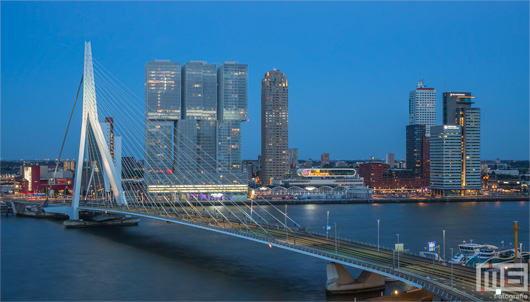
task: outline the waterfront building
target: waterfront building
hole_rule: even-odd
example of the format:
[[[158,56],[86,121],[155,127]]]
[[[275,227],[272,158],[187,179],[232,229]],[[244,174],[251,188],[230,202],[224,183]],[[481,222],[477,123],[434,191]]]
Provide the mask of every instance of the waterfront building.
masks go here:
[[[406,130],[406,167],[411,170],[416,178],[428,178],[429,177],[426,172],[428,169],[429,154],[427,148],[425,148],[426,138],[426,125],[407,125]]]
[[[366,185],[376,191],[384,191],[388,190],[392,191],[399,190],[417,190],[428,186],[429,184],[427,180],[423,178],[417,178],[413,172],[409,169],[389,169],[389,164],[378,162],[371,162],[367,163],[363,163],[359,164],[359,176],[363,178]]]
[[[480,161],[481,151],[480,145],[481,123],[480,108],[467,107],[472,105],[471,98],[463,98],[466,105],[457,107],[457,111],[456,118],[460,127],[462,127],[462,187],[467,190],[482,189],[480,169],[481,165]]]
[[[278,179],[282,178],[289,173],[288,152],[288,80],[283,72],[276,70],[266,72],[262,80],[261,95],[261,153],[262,157],[261,170],[261,178],[262,184],[269,185],[273,179]]]
[[[144,177],[146,184],[159,184],[163,178],[156,175],[162,173],[167,173],[167,168],[173,166],[173,154],[176,148],[174,144],[173,134],[178,120],[181,118],[181,70],[179,62],[171,62],[168,60],[154,60],[146,63],[144,76],[145,104],[144,145],[144,165],[145,173]]]
[[[185,176],[182,174],[189,174],[198,175],[206,173],[213,174],[217,171],[217,74],[215,64],[209,64],[204,61],[191,61],[184,64],[181,71],[182,77],[181,81],[182,93],[182,119],[178,121],[176,134],[177,146],[174,157],[176,158],[175,170],[177,171],[177,175],[188,178],[183,182],[189,181],[191,175]]]
[[[218,169],[220,173],[231,181],[247,183],[248,179],[243,172],[241,153],[242,142],[241,137],[241,124],[248,120],[248,65],[235,62],[224,62],[217,70],[217,98],[218,138],[217,151]]]
[[[330,164],[330,157],[329,153],[322,153],[321,156],[321,167],[323,167]]]
[[[462,128],[458,125],[444,125],[442,126],[435,126],[431,128],[430,149],[431,155],[430,176],[431,190],[434,195],[444,195],[460,194],[462,187]]]
[[[295,186],[312,187],[310,186],[318,187],[327,186],[333,188],[339,186],[344,186],[348,187],[353,186],[364,186],[363,178],[358,175],[356,170],[352,168],[306,168],[302,169],[297,169],[296,174],[292,178],[276,179],[273,180],[272,185]]]
[[[436,90],[433,88],[427,88],[423,83],[423,79],[419,79],[416,90],[409,91],[409,125],[425,125],[426,136],[428,137],[430,134],[430,127],[436,125]]]
[[[59,170],[55,173],[55,169],[49,170],[49,166],[43,166],[35,165],[33,166],[23,166],[21,170],[21,176],[15,179],[18,190],[16,193],[23,194],[46,193],[51,182],[53,182],[51,189],[57,192],[63,192],[66,190],[73,191],[73,172],[71,171]],[[55,181],[53,180],[54,172],[55,174]]]
[[[480,108],[472,107],[474,96],[469,92],[445,92],[443,95],[443,117],[444,125],[451,126],[459,126],[461,131],[460,140],[460,158],[461,162],[460,179],[461,193],[466,194],[478,190],[482,188],[481,177],[481,165],[480,161],[481,151],[480,147],[481,121]]]
[[[168,60],[154,60],[146,63],[144,76],[145,84],[145,106],[146,118],[154,120],[173,120],[180,119],[181,115],[181,70],[179,62],[171,62]]]

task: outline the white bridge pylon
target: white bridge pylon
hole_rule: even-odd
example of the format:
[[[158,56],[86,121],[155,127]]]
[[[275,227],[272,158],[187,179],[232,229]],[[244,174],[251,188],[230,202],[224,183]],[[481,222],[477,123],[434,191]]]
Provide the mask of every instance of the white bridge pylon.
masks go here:
[[[91,48],[91,42],[85,42],[84,68],[83,81],[83,106],[81,135],[78,160],[76,166],[76,178],[75,180],[72,204],[73,216],[69,219],[79,219],[78,215],[81,190],[82,172],[85,155],[85,147],[92,148],[92,153],[97,155],[101,160],[110,184],[115,200],[118,205],[128,205],[123,192],[121,181],[121,175],[118,175],[113,160],[99,121],[97,109],[96,95]],[[95,146],[87,146],[87,136],[94,137]]]

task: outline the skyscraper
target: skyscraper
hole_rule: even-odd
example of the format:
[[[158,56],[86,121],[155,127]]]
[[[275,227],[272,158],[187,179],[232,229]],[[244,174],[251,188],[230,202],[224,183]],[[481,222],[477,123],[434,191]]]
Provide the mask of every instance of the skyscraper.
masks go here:
[[[436,195],[444,195],[453,194],[458,188],[458,193],[462,195],[481,189],[480,166],[480,126],[481,122],[480,115],[480,108],[476,108],[472,107],[473,101],[473,97],[470,92],[445,92],[443,95],[443,116],[444,126],[436,126],[437,138],[431,137],[431,152],[431,185]],[[434,156],[435,151],[438,155],[435,161]]]
[[[182,118],[177,124],[175,136],[177,148],[176,151],[176,171],[183,173],[214,173],[217,169],[217,120],[217,77],[215,64],[208,64],[203,61],[192,61],[185,63],[182,67]]]
[[[217,131],[218,141],[217,150],[218,168],[219,172],[233,182],[239,180],[246,182],[246,178],[243,174],[241,154],[241,126],[242,122],[247,121],[248,111],[248,65],[235,62],[224,62],[217,70],[217,110],[218,126]]]
[[[462,131],[461,127],[456,125],[445,125],[441,126],[433,126],[430,139],[431,166],[430,164],[430,178],[431,188],[434,194],[439,195],[449,195],[448,192],[453,191],[460,192],[462,187],[461,183],[462,177],[462,160],[461,156],[462,150],[462,143],[461,139]]]
[[[406,128],[406,167],[411,170],[416,178],[421,178],[423,175],[424,158],[423,141],[426,136],[426,125],[408,125]]]
[[[410,91],[409,96],[409,125],[426,125],[426,137],[430,136],[430,127],[436,125],[436,91],[432,88],[427,88],[423,83],[423,79],[419,79],[416,90]]]
[[[180,63],[167,60],[155,60],[145,64],[145,105],[144,164],[146,173],[150,173],[145,178],[146,184],[151,184],[158,183],[161,178],[156,176],[156,173],[166,173],[168,168],[173,166],[173,155],[174,151],[173,134],[176,122],[181,118],[181,80]]]
[[[180,63],[167,60],[154,60],[156,61],[147,62],[145,66],[145,110],[148,119],[167,120],[173,120],[180,119],[181,115],[181,80]]]
[[[443,92],[443,125],[454,125],[458,124],[457,119],[456,121],[457,109],[458,107],[465,108],[470,108],[472,103],[467,102],[463,102],[468,98],[473,98],[470,92]]]
[[[444,123],[448,125],[459,125],[462,129],[461,143],[462,147],[461,156],[462,164],[462,189],[481,189],[480,162],[481,153],[480,146],[480,137],[481,133],[480,129],[481,123],[480,112],[480,108],[472,107],[474,96],[469,92],[445,92],[443,96],[444,112],[443,110]]]
[[[262,80],[261,99],[261,125],[262,129],[261,156],[261,179],[263,184],[267,185],[271,183],[271,179],[284,177],[289,172],[288,157],[288,80],[283,72],[276,70],[266,72]]]

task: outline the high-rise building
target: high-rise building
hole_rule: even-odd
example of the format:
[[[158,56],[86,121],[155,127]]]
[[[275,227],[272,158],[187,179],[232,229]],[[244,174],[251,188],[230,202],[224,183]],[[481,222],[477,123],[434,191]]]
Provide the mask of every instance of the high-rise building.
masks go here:
[[[388,153],[386,156],[386,158],[385,163],[388,164],[389,169],[393,169],[394,168],[395,156],[393,153]]]
[[[247,121],[248,113],[248,65],[235,62],[224,62],[217,70],[217,110],[218,126],[217,131],[218,141],[217,150],[218,168],[219,172],[233,182],[239,180],[245,183],[247,179],[243,173],[241,154],[241,126],[242,122]]]
[[[424,166],[424,160],[425,154],[423,146],[424,140],[426,137],[426,126],[418,124],[419,125],[408,125],[406,128],[406,168],[412,170],[413,175],[417,178],[421,178],[423,176]]]
[[[330,157],[329,153],[322,153],[321,156],[321,166],[323,167],[330,164]]]
[[[217,116],[217,76],[215,64],[208,64],[204,61],[192,61],[185,63],[182,67],[182,119],[209,120],[216,120]]]
[[[423,79],[419,79],[416,90],[410,91],[409,96],[409,125],[426,125],[426,136],[428,137],[430,134],[430,127],[436,125],[436,90],[433,88],[427,88],[423,83]]]
[[[457,108],[471,108],[471,103],[465,100],[473,98],[470,92],[443,92],[443,125],[455,125],[459,124],[457,121]]]
[[[282,178],[289,172],[288,156],[288,80],[283,72],[276,70],[266,72],[262,80],[261,99],[261,125],[262,129],[261,140],[262,138],[261,147],[262,151],[261,178],[262,184],[270,184],[273,177],[277,179]]]
[[[178,123],[176,127],[175,138],[176,151],[174,155],[176,159],[176,170],[181,173],[214,173],[217,169],[217,76],[215,64],[208,64],[203,61],[192,61],[182,65],[182,118]]]
[[[242,121],[246,121],[248,118],[248,64],[240,64],[237,62],[224,62],[217,70],[217,79],[218,83],[217,88],[217,116],[219,120]]]
[[[156,175],[160,173],[167,173],[167,169],[173,166],[173,155],[176,147],[174,144],[173,134],[177,122],[181,117],[181,72],[180,63],[167,60],[156,60],[145,63],[145,109],[144,142],[144,167],[147,174],[144,177],[147,184],[152,184],[159,183],[163,178]]]
[[[474,96],[469,92],[446,92],[443,94],[444,104],[444,122],[448,125],[456,125],[460,126],[462,130],[461,141],[462,151],[461,149],[462,170],[461,181],[462,189],[471,190],[481,189],[481,176],[480,171],[481,165],[480,161],[481,157],[480,141],[481,129],[481,121],[480,108],[472,107]]]
[[[430,177],[431,189],[435,195],[449,195],[449,191],[460,192],[462,188],[462,130],[460,126],[456,125],[444,125],[442,126],[433,126],[430,139]]]
[[[180,119],[181,115],[181,76],[180,63],[167,60],[156,60],[145,63],[145,111],[148,119],[159,120],[173,120]]]

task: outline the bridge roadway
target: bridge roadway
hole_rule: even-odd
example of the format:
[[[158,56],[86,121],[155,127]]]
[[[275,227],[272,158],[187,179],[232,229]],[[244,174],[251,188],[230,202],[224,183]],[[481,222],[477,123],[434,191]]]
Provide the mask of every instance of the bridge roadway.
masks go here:
[[[327,240],[324,235],[311,232],[303,229],[291,230],[286,233],[285,228],[274,225],[261,224],[261,227],[253,223],[247,223],[248,229],[236,219],[213,219],[210,214],[196,215],[189,215],[182,210],[169,213],[164,210],[129,207],[103,207],[82,205],[79,210],[100,211],[125,214],[181,224],[242,238],[330,261],[356,268],[373,272],[399,280],[430,292],[446,300],[477,301],[486,300],[493,300],[494,292],[477,292],[475,283],[476,277],[476,272],[474,268],[454,266],[453,273],[454,287],[451,287],[451,267],[435,263],[433,268],[433,260],[407,254],[399,254],[399,270],[397,266],[397,257],[393,260],[393,254],[391,250],[376,248],[344,239],[337,240],[337,246],[332,235]],[[511,293],[516,295],[521,293]]]

